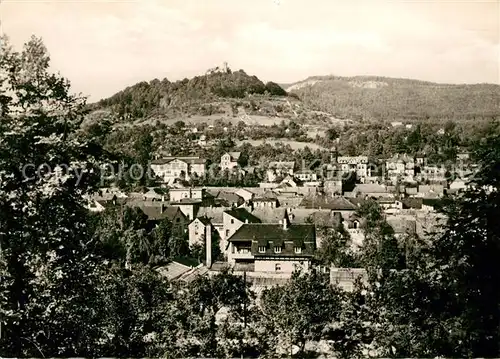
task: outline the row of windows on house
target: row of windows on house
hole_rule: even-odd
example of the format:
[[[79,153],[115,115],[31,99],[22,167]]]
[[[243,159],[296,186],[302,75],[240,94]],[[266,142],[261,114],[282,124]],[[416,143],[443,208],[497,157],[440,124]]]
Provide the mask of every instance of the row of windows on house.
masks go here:
[[[238,252],[242,254],[246,254],[251,252],[249,248],[241,248]],[[258,249],[259,253],[265,253],[267,248],[266,246],[259,246]],[[282,247],[278,246],[274,247],[274,253],[278,253],[278,254],[282,252]],[[300,247],[296,247],[295,246],[294,251],[297,254],[301,254],[302,252],[302,248]]]
[[[265,247],[267,246],[259,246],[258,249],[259,253],[265,253],[267,248]],[[274,252],[277,253],[281,253],[282,251],[282,247],[276,246],[278,247],[274,247]],[[294,250],[295,253],[298,254],[302,253],[302,248],[300,247],[295,247]]]

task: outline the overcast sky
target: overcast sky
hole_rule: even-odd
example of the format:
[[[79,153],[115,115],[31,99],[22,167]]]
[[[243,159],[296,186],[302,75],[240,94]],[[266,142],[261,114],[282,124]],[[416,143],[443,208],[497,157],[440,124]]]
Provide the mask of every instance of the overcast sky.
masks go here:
[[[154,78],[175,80],[200,74],[226,61],[233,70],[242,69],[266,81],[285,83],[297,81],[313,75],[375,75],[412,78],[440,82],[459,83],[500,82],[499,61],[500,13],[499,0],[440,1],[362,0],[218,0],[44,1],[0,0],[0,14],[3,30],[18,47],[33,34],[42,37],[51,55],[53,68],[71,80],[74,90],[89,95],[92,101],[109,96],[129,85]]]

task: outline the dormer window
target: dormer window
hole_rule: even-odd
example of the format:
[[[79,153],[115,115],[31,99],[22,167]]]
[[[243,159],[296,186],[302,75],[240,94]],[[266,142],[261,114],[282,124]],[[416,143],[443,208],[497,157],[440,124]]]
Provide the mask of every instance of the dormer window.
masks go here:
[[[278,247],[274,247],[274,252],[277,253],[281,253],[282,249],[281,246],[276,246]]]
[[[265,253],[266,251],[266,247],[264,246],[259,246],[258,249],[259,253]]]
[[[294,250],[295,253],[298,254],[302,253],[302,248],[300,247],[295,247]]]

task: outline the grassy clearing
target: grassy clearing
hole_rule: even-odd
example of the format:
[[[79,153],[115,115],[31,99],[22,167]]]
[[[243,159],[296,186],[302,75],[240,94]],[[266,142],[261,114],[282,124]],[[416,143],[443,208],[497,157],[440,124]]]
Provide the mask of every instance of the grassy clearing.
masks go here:
[[[264,140],[250,140],[236,141],[236,145],[240,145],[244,143],[248,143],[254,146],[258,146],[267,143],[273,146],[277,146],[280,143],[284,145],[289,145],[294,150],[302,149],[307,146],[312,150],[321,149],[325,149],[325,148],[314,143],[309,143],[290,140],[284,139],[268,139]]]

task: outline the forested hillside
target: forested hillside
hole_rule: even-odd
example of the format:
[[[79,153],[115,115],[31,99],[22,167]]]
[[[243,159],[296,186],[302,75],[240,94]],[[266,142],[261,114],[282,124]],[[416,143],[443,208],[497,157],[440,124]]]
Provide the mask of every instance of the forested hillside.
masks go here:
[[[174,82],[165,79],[161,80],[155,79],[149,82],[141,82],[125,89],[107,99],[102,100],[92,106],[93,109],[110,109],[120,117],[129,118],[140,118],[158,115],[172,116],[181,115],[202,115],[223,114],[231,110],[232,106],[236,102],[230,100],[244,98],[250,95],[266,95],[267,98],[277,96],[286,96],[287,94],[280,86],[272,82],[265,84],[255,76],[250,76],[242,70],[233,72],[228,68],[222,71],[211,72],[201,76]]]
[[[387,120],[419,120],[431,118],[459,120],[463,119],[490,118],[500,114],[500,86],[491,84],[458,85],[442,84],[414,80],[364,76],[354,77],[320,76],[309,78],[305,80],[285,87],[287,91],[298,95],[305,104],[322,111],[328,112],[339,118]]]

